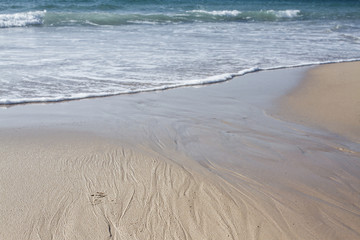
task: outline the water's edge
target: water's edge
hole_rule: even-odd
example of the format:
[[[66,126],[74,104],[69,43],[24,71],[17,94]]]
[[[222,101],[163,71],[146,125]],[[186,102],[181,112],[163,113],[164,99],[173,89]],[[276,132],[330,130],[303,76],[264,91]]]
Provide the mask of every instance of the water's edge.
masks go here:
[[[175,84],[141,90],[137,90],[131,91],[110,93],[102,94],[104,93],[94,94],[78,94],[77,96],[46,98],[20,99],[6,100],[8,99],[0,99],[0,107],[9,107],[19,105],[29,104],[52,103],[80,100],[87,99],[108,97],[122,95],[135,94],[147,92],[162,91],[176,88],[198,86],[202,86],[220,83],[226,82],[238,77],[244,76],[244,75],[258,72],[263,71],[267,71],[283,69],[313,66],[328,64],[360,61],[360,57],[359,59],[352,59],[331,61],[319,62],[307,63],[296,65],[283,66],[279,66],[267,68],[258,68],[256,67],[243,70],[236,73],[228,73],[210,77],[200,80],[189,81],[183,84]]]

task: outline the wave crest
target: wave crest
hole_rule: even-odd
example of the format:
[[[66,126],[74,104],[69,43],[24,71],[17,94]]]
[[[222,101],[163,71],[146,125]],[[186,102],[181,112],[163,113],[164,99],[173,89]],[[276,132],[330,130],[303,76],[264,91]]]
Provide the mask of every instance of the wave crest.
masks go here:
[[[43,23],[46,10],[42,11],[25,12],[10,14],[0,14],[0,28],[21,27],[29,26],[34,25],[42,25]]]
[[[284,10],[280,11],[268,10],[269,11],[265,11],[270,14],[274,14],[276,17],[281,18],[292,18],[296,17],[300,15],[300,10]]]
[[[289,10],[277,11],[273,10],[261,11],[248,11],[244,12],[236,10],[224,10],[216,11],[194,10],[181,13],[171,13],[166,14],[162,13],[145,14],[137,13],[125,13],[87,12],[48,12],[44,11],[38,11],[9,14],[0,14],[0,28],[23,27],[37,25],[53,26],[84,25],[117,25],[140,24],[167,24],[178,23],[201,22],[220,22],[243,21],[273,21],[290,19],[300,16],[300,10]]]
[[[187,11],[187,13],[195,14],[196,17],[212,16],[213,17],[227,17],[232,18],[229,20],[248,20],[263,21],[267,21],[283,19],[289,19],[294,18],[300,16],[300,10],[294,10],[288,9],[290,10],[278,10],[280,11],[272,10],[248,11],[244,12],[236,10],[211,11],[199,10],[197,10]]]
[[[213,11],[197,10],[194,10],[190,11],[186,11],[189,13],[194,13],[205,14],[217,16],[237,16],[241,14],[243,12],[236,10],[229,10],[217,11]]]

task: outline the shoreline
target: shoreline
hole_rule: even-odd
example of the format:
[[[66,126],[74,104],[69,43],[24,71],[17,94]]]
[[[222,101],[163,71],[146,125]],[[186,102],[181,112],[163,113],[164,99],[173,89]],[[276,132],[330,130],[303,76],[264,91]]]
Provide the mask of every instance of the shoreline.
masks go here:
[[[355,239],[360,237],[360,200],[360,160],[359,143],[352,142],[326,131],[275,118],[271,114],[277,103],[278,98],[296,87],[311,67],[256,72],[224,83],[194,88],[180,88],[164,91],[65,102],[53,104],[28,104],[5,109],[0,108],[0,186],[0,213],[0,238],[35,239],[47,238],[140,239],[268,239]]]
[[[360,61],[360,59],[350,59],[346,60],[342,60],[325,62],[309,63],[300,64],[300,65],[283,66],[267,68],[253,68],[245,69],[237,73],[228,73],[217,75],[220,76],[230,75],[224,80],[218,80],[212,81],[187,84],[176,86],[169,86],[161,88],[152,89],[146,90],[140,90],[131,92],[117,93],[101,95],[91,95],[83,97],[64,98],[44,100],[28,100],[16,102],[13,101],[7,104],[8,101],[0,101],[0,108],[4,107],[7,108],[21,105],[36,104],[53,104],[65,102],[86,100],[89,99],[105,98],[126,95],[138,94],[156,92],[161,91],[165,91],[179,88],[198,87],[204,87],[209,86],[215,84],[221,84],[226,82],[231,81],[236,78],[244,76],[248,74],[256,74],[257,72],[278,70],[298,68],[311,67],[316,67],[324,65],[335,64],[358,62]],[[213,78],[214,76],[208,77]]]
[[[359,79],[360,73],[360,62],[347,62],[347,63],[323,65],[312,69],[307,73],[304,80],[300,82],[298,86],[280,99],[280,107],[279,112],[280,116],[290,121],[308,125],[327,130],[346,137],[360,144],[360,83]]]

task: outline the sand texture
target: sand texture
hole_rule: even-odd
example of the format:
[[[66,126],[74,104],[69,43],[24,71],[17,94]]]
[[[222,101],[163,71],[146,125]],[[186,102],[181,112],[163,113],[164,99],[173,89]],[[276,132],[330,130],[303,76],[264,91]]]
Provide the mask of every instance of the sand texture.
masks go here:
[[[283,99],[283,113],[289,119],[323,128],[338,134],[346,136],[355,141],[360,142],[360,62],[348,62],[350,63],[331,64],[320,66],[313,69],[308,73],[304,81],[293,91]]]
[[[49,137],[27,138],[23,140],[11,138],[6,142],[1,142],[1,202],[0,235],[1,239],[258,239],[262,231],[267,231],[267,239],[277,239],[281,231],[272,221],[268,221],[256,207],[259,203],[252,203],[248,196],[241,197],[236,191],[230,195],[231,188],[222,188],[220,184],[188,170],[157,154],[140,147],[135,151],[125,147],[116,146],[92,137],[90,141],[78,136],[58,138],[54,132],[49,143]]]
[[[321,166],[303,159],[306,154],[313,155],[313,150],[307,153],[299,151],[288,156],[283,153],[276,157],[261,144],[257,146],[260,150],[256,154],[245,151],[229,154],[228,158],[239,161],[230,165],[212,162],[210,157],[202,165],[208,167],[203,168],[191,160],[174,152],[161,155],[143,146],[138,146],[135,150],[127,146],[90,136],[67,134],[48,133],[35,138],[23,135],[8,137],[6,142],[1,141],[0,159],[1,173],[1,202],[0,235],[1,239],[321,239],[359,239],[359,201],[346,205],[358,197],[360,183],[358,178],[354,178],[351,168],[359,168],[359,162],[353,161],[339,165],[333,158],[314,154],[329,164]],[[185,164],[180,165],[168,158],[167,154]],[[242,161],[249,157],[253,162],[246,164]],[[190,162],[193,169],[186,168]],[[311,172],[314,172],[320,176],[314,176]],[[270,171],[262,170],[269,167]],[[333,168],[339,169],[332,173]]]
[[[219,239],[248,240],[317,240],[360,239],[360,144],[327,131],[274,117],[270,110],[277,108],[273,104],[279,96],[291,90],[308,69],[299,68],[278,70],[246,75],[226,83],[199,88],[182,88],[173,90],[52,104],[33,104],[0,109],[0,239],[30,239],[34,240],[57,239],[108,239],[139,240],[162,239],[215,240]]]

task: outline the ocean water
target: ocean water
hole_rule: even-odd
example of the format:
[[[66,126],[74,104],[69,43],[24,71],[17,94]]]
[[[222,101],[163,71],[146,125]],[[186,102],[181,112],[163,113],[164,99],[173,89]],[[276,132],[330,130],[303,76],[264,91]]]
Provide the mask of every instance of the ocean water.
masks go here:
[[[165,89],[184,86],[206,84],[230,80],[234,77],[258,70],[334,62],[360,60],[360,1],[295,1],[277,0],[273,1],[227,0],[220,1],[210,0],[195,1],[189,0],[63,0],[0,0],[0,105],[36,102],[48,102]]]

